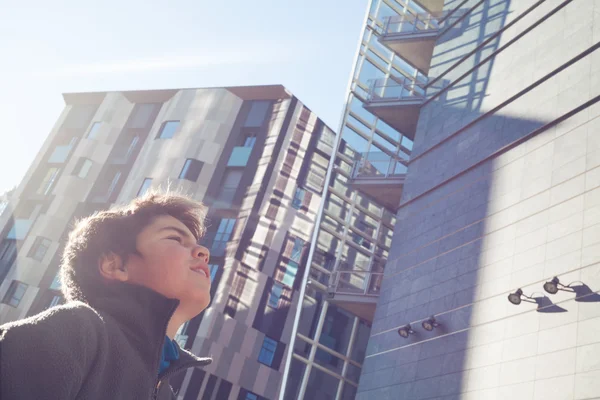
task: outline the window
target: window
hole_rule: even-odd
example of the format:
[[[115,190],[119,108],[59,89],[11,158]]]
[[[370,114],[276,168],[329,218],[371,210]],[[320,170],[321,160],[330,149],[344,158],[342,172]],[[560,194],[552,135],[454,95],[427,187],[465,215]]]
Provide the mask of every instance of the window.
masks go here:
[[[255,145],[258,132],[258,128],[242,128],[242,147],[247,147],[251,148]]]
[[[40,236],[35,239],[35,241],[33,245],[29,252],[28,256],[38,261],[42,261],[52,242],[48,239]]]
[[[121,176],[121,172],[119,171],[117,171],[114,176],[108,189],[107,196],[110,196],[116,187],[119,181]]]
[[[218,265],[216,264],[209,264],[210,276],[211,283],[212,281],[213,283],[215,278],[218,270]]]
[[[282,280],[282,283],[288,286],[292,287],[294,283],[297,274],[298,268],[298,263],[297,263],[293,261],[289,261],[287,264],[285,273]]]
[[[61,288],[60,274],[61,273],[57,272],[50,286],[50,289],[59,291]]]
[[[297,188],[295,192],[294,197],[292,203],[292,207],[295,209],[300,209],[302,206],[305,195],[305,190],[301,188]]]
[[[270,295],[269,294],[268,306],[277,309],[279,306],[279,301],[283,290],[283,286],[279,283],[275,282],[272,287]]]
[[[13,259],[16,254],[17,249],[16,246],[16,240],[12,239],[5,239],[0,246],[0,260],[4,261],[8,261],[13,260]]]
[[[101,126],[101,122],[93,122],[93,123],[91,127],[88,132],[87,137],[89,139],[95,139]]]
[[[182,169],[179,176],[179,179],[184,179],[195,182],[198,178],[200,173],[203,166],[203,162],[193,159],[186,159],[186,160]]]
[[[80,158],[74,170],[76,175],[80,178],[86,178],[92,165],[92,161],[88,159],[84,158]]]
[[[18,281],[14,280],[11,283],[9,288],[3,300],[3,303],[7,304],[13,307],[17,307],[22,299],[28,287],[28,285]]]
[[[50,193],[54,183],[59,173],[60,169],[55,167],[51,167],[53,168],[49,168],[40,186],[37,191],[37,194],[43,195],[47,195]]]
[[[255,394],[251,392],[247,392],[245,398],[245,400],[258,400],[258,396]]]
[[[244,124],[245,127],[261,127],[271,103],[270,101],[253,101],[252,103]]]
[[[223,256],[225,251],[226,243],[229,241],[236,219],[225,218],[221,220],[211,248],[211,253],[217,256]]]
[[[273,362],[275,352],[277,348],[277,341],[274,340],[268,337],[265,337],[262,346],[258,359],[259,362],[270,367]]]
[[[299,238],[294,238],[294,246],[292,250],[292,252],[290,256],[290,260],[295,261],[293,262],[299,263],[302,255],[302,251],[304,247],[305,243],[305,241]]]
[[[138,189],[137,197],[143,196],[150,187],[152,183],[152,178],[145,178],[139,190]]]
[[[175,133],[179,127],[180,123],[180,121],[167,121],[162,124],[162,125],[159,133],[157,137],[163,139],[168,139],[174,137]]]
[[[74,146],[77,141],[77,137],[72,137],[69,143],[65,145],[60,145],[55,147],[55,149],[49,158],[47,163],[63,163],[66,161],[71,150]]]
[[[7,239],[24,240],[28,233],[34,219],[15,219],[13,225],[7,234]]]
[[[244,146],[242,147],[248,147],[252,148],[254,145],[256,141],[256,136],[247,136],[245,139]]]
[[[218,203],[217,206],[222,207],[230,207],[233,201],[243,174],[243,170],[234,170],[228,169],[225,174],[221,188],[217,198]]]
[[[8,200],[0,200],[0,216],[2,215],[4,211],[8,206],[9,203]]]
[[[127,150],[125,157],[125,159],[128,159],[132,153],[136,146],[139,140],[139,138],[140,137],[136,136],[134,137],[133,137]]]
[[[53,297],[49,304],[48,308],[56,306],[60,304],[61,304],[62,300],[63,300],[61,295],[55,295],[57,296],[53,296]]]

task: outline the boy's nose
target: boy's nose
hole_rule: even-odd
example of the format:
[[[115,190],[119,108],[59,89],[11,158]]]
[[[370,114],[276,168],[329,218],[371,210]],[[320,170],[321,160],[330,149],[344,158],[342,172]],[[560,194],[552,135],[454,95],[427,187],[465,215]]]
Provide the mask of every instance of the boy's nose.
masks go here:
[[[210,250],[203,246],[199,245],[194,249],[195,255],[194,253],[194,257],[204,259],[205,262],[208,263],[210,258]]]

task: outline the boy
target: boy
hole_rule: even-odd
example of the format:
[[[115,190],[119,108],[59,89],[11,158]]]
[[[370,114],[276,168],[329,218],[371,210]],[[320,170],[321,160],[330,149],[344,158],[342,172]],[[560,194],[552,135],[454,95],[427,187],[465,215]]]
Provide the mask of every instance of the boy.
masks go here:
[[[104,399],[175,399],[168,378],[189,368],[210,364],[211,358],[200,358],[178,347],[172,339],[181,325],[203,311],[210,302],[210,276],[208,264],[209,251],[197,243],[204,233],[205,208],[202,204],[179,195],[150,193],[124,207],[101,212],[80,221],[71,233],[64,251],[60,272],[65,304],[29,318],[0,326],[0,398],[4,400],[25,399]]]

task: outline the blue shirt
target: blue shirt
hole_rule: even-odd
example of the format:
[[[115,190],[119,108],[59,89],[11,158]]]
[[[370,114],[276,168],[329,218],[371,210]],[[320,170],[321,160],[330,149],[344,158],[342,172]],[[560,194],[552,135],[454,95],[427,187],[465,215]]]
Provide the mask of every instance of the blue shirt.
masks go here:
[[[165,371],[170,365],[171,361],[175,361],[179,359],[179,352],[175,342],[166,336],[159,365],[159,374]]]

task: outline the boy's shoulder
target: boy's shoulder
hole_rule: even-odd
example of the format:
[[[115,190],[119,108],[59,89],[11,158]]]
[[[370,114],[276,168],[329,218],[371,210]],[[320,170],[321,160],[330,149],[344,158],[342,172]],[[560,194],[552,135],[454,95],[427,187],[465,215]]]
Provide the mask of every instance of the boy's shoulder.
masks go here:
[[[87,330],[93,330],[97,332],[104,324],[102,317],[90,306],[82,302],[77,301],[73,301],[59,306],[53,307],[38,314],[19,320],[0,325],[0,339],[2,339],[3,334],[11,330],[21,330],[27,327],[32,328],[36,328],[42,331],[50,329],[52,330],[65,331],[71,329],[77,332],[83,332]]]

